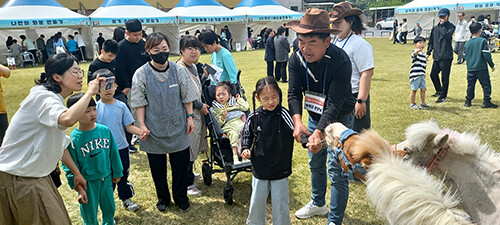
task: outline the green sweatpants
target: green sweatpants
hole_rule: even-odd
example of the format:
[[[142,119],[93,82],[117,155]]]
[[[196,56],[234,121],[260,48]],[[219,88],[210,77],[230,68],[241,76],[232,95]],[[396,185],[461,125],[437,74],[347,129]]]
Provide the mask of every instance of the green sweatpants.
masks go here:
[[[86,192],[88,200],[88,203],[84,204],[80,204],[80,212],[83,219],[84,225],[99,225],[97,215],[98,206],[100,206],[102,217],[102,225],[114,225],[114,217],[115,207],[113,190],[112,185],[112,179],[110,174],[104,178],[97,180],[87,181],[87,188]]]
[[[223,127],[222,126],[222,131],[223,131],[227,134],[231,144],[231,147],[238,147],[238,143],[240,135],[240,133],[244,125],[244,123],[241,118],[235,118],[225,123]]]

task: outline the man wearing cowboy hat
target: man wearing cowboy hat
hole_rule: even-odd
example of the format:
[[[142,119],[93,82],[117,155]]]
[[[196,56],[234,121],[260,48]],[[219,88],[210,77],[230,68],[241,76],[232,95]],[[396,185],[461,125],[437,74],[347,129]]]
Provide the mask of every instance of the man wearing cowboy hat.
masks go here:
[[[370,110],[370,99],[369,95],[374,68],[374,64],[373,49],[371,45],[359,35],[366,29],[363,25],[361,16],[362,11],[353,7],[351,3],[347,2],[342,2],[334,5],[331,15],[332,28],[339,29],[341,32],[337,34],[335,38],[333,38],[332,43],[346,52],[350,59],[352,66],[351,84],[353,96],[357,99],[355,107],[355,118],[353,128],[357,133],[364,129],[369,129],[371,125]]]
[[[293,116],[294,128],[294,138],[301,143],[303,134],[309,135],[307,146],[309,150],[309,166],[311,171],[312,199],[308,204],[295,213],[296,217],[303,219],[318,215],[326,215],[329,211],[328,222],[340,225],[342,221],[348,198],[348,183],[347,178],[343,176],[341,167],[335,159],[334,151],[322,143],[324,128],[332,122],[341,122],[347,127],[352,128],[354,117],[354,111],[355,99],[351,92],[351,63],[347,54],[341,49],[331,44],[330,34],[337,34],[339,30],[330,28],[328,12],[313,8],[307,10],[301,21],[292,21],[287,23],[287,27],[297,32],[299,43],[299,49],[292,54],[289,61],[289,84],[288,99],[290,112]],[[326,205],[325,198],[327,182],[326,173],[326,166],[328,158],[328,174],[332,183],[330,205],[330,210]],[[302,122],[302,109],[304,99],[304,107],[309,114],[307,129]]]

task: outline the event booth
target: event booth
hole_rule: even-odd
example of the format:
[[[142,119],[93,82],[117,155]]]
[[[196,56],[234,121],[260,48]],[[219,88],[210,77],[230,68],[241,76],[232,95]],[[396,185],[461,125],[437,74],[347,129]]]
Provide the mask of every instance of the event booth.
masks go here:
[[[246,16],[246,25],[253,30],[252,38],[255,38],[263,28],[272,28],[275,32],[278,27],[289,21],[296,20],[300,20],[302,17],[302,13],[296,12],[286,8],[282,6],[278,3],[273,0],[242,0],[232,11],[242,14]],[[288,40],[292,43],[296,36],[295,32],[289,28],[289,33]]]
[[[180,37],[178,27],[176,24],[176,17],[169,16],[164,12],[150,5],[143,0],[107,0],[89,16],[91,23],[92,36],[91,40],[95,43],[97,37],[99,32],[102,32],[105,39],[109,39],[112,38],[114,28],[120,26],[124,27],[127,20],[136,18],[140,20],[146,33],[155,32],[161,32],[165,34],[169,40],[172,54],[178,54],[179,44]],[[94,53],[97,49],[94,43]]]
[[[192,35],[194,35],[196,30],[209,29],[213,29],[217,34],[221,35],[221,28],[227,25],[232,35],[232,49],[241,50],[242,46],[246,46],[246,35],[245,16],[229,9],[213,0],[181,0],[176,6],[167,13],[168,16],[176,17],[180,33],[184,35],[187,30]],[[238,45],[241,48],[237,48]]]
[[[45,41],[57,32],[62,32],[64,37],[77,31],[84,36],[89,36],[90,34],[88,17],[81,15],[66,8],[55,0],[8,0],[0,9],[0,40],[6,40],[8,36],[12,36],[13,38],[18,40],[19,45],[21,41],[19,35],[23,34],[34,41],[43,33],[45,36]],[[0,53],[4,55],[0,57],[0,63],[5,64],[8,50],[4,43],[0,47]],[[91,46],[91,40],[86,38],[85,42],[87,46]]]
[[[423,35],[429,36],[433,26],[440,22],[437,15],[440,9],[447,8],[451,11],[450,18],[450,22],[456,24],[458,20],[457,15],[458,12],[464,12],[466,21],[470,21],[471,16],[478,18],[479,15],[490,15],[493,21],[498,21],[500,6],[500,1],[486,0],[443,0],[439,1],[415,0],[407,4],[396,8],[395,11],[395,15],[400,23],[404,17],[408,20],[408,27],[410,31],[418,21],[424,30]],[[409,37],[414,35],[409,33]]]

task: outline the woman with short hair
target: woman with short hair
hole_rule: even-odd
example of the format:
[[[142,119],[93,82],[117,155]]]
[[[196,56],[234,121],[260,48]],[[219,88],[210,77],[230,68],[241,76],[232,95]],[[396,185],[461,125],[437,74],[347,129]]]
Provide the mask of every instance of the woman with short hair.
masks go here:
[[[170,49],[167,37],[159,31],[148,35],[145,45],[145,50],[150,56],[152,60],[137,69],[132,79],[132,84],[130,96],[130,106],[136,109],[137,119],[140,125],[141,132],[150,132],[148,139],[140,142],[140,150],[146,151],[158,199],[156,206],[159,211],[166,211],[171,201],[167,178],[167,154],[169,155],[172,172],[172,198],[182,213],[190,209],[189,199],[187,195],[188,178],[190,158],[190,142],[188,134],[192,133],[194,127],[192,102],[197,99],[199,94],[189,77],[181,74],[179,65],[168,60]]]

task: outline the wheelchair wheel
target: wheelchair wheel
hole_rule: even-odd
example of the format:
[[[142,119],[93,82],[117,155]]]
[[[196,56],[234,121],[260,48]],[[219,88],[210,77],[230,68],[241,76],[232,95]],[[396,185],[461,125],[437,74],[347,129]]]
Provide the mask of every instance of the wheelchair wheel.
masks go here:
[[[205,162],[202,166],[202,173],[204,184],[208,186],[211,185],[212,181],[212,176],[211,178],[212,172],[212,171],[209,164]]]
[[[226,204],[228,205],[232,205],[233,203],[233,196],[234,188],[230,185],[226,185],[224,189],[224,199]]]

